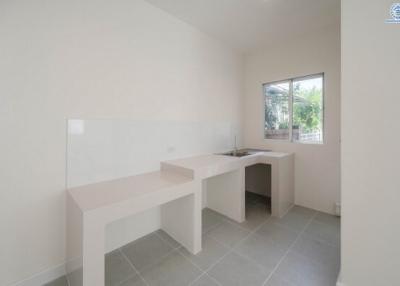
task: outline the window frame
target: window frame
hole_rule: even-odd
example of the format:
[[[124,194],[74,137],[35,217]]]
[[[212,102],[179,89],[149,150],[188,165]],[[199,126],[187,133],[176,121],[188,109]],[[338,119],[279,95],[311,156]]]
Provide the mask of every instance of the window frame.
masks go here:
[[[325,75],[324,71],[319,73],[311,74],[304,76],[300,76],[286,79],[267,82],[262,84],[262,89],[263,97],[262,95],[263,103],[263,136],[264,140],[275,142],[282,142],[298,144],[321,145],[325,144],[325,97]],[[298,81],[310,79],[314,79],[316,78],[322,78],[322,109],[321,107],[322,115],[321,117],[322,121],[322,138],[320,142],[315,141],[311,142],[303,141],[294,141],[293,138],[293,82]],[[266,102],[266,95],[265,88],[267,85],[283,83],[285,82],[289,82],[289,135],[289,139],[276,139],[266,138],[265,125],[266,120],[265,116]]]

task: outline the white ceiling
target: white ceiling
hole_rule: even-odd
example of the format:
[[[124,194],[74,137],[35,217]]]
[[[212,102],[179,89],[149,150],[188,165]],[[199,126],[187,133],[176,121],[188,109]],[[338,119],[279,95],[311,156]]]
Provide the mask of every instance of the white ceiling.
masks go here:
[[[206,33],[246,53],[269,46],[280,41],[286,41],[331,25],[340,25],[340,0],[145,0],[155,6],[196,27]]]

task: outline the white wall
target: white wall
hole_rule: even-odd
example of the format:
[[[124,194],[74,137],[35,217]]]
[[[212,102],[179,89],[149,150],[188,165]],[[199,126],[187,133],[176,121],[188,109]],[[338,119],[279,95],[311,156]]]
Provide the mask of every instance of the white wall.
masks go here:
[[[393,0],[347,0],[342,2],[342,203],[342,283],[347,286],[399,285],[400,277],[400,228],[399,217],[400,185],[399,181],[400,135],[399,115],[400,97],[399,90],[400,68],[400,24],[385,24],[384,20],[390,18],[389,9]]]
[[[296,204],[330,213],[334,212],[334,203],[340,200],[340,68],[340,32],[338,27],[330,27],[317,34],[308,35],[301,39],[297,39],[288,43],[282,43],[267,50],[250,55],[245,60],[245,90],[244,139],[246,147],[265,148],[280,151],[295,152],[295,200]],[[325,145],[315,145],[279,142],[263,139],[263,127],[264,113],[262,85],[264,83],[312,74],[325,72]]]
[[[6,285],[60,264],[65,260],[64,240],[65,232],[64,214],[65,182],[66,118],[113,118],[209,121],[230,121],[238,125],[241,120],[242,62],[239,55],[191,27],[140,0],[113,1],[99,0],[55,0],[49,1],[8,0],[0,2],[0,128],[1,132],[0,149],[0,223],[1,227],[0,285]]]

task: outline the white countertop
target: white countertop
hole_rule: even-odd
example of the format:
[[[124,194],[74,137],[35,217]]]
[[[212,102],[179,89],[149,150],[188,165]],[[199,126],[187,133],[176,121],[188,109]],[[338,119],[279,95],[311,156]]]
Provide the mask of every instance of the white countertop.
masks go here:
[[[136,175],[108,181],[91,184],[74,188],[68,190],[82,211],[87,211],[120,202],[126,200],[142,197],[152,192],[164,190],[192,181],[193,179],[174,172],[162,171],[157,171],[148,173]]]
[[[189,157],[172,160],[165,161],[162,163],[167,163],[177,165],[184,167],[195,169],[213,165],[223,164],[235,162],[244,161],[250,158],[261,156],[264,157],[271,157],[276,158],[285,157],[291,154],[289,153],[275,152],[265,151],[267,152],[259,151],[252,154],[240,157],[231,156],[218,154],[209,154]]]
[[[136,175],[108,181],[96,183],[69,189],[68,191],[83,212],[123,201],[137,198],[145,196],[150,193],[169,189],[191,181],[195,178],[203,179],[207,178],[239,169],[243,167],[259,163],[267,163],[271,160],[273,160],[292,155],[288,153],[258,151],[253,154],[241,157],[213,154],[202,155],[161,162],[161,170],[159,171]]]
[[[184,175],[203,179],[251,165],[259,163],[268,163],[269,160],[283,158],[292,155],[291,153],[274,152],[266,151],[256,151],[252,154],[240,157],[231,156],[215,154],[210,154],[177,159],[175,160],[170,160],[161,162],[161,170],[176,171]]]

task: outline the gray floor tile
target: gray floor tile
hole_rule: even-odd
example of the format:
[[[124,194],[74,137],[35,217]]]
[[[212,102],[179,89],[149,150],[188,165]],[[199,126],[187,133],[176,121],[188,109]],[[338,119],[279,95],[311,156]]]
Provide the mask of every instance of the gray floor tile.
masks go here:
[[[118,286],[146,286],[146,284],[142,278],[138,275],[135,276],[125,281]]]
[[[193,286],[218,286],[220,285],[206,274],[204,274],[197,280],[192,284],[190,285]]]
[[[219,225],[211,230],[208,234],[210,236],[215,239],[219,242],[230,247],[234,247],[237,243],[249,234],[249,231],[237,225],[227,221],[224,221]]]
[[[332,225],[337,227],[340,226],[340,217],[324,213],[320,212],[318,212],[314,219],[318,222],[327,224]]]
[[[250,236],[244,241],[239,244],[235,249],[235,251],[242,255],[250,258],[258,263],[262,266],[267,270],[272,270],[278,263],[282,258],[286,252],[288,248],[282,246],[266,236],[263,236],[255,233]]]
[[[294,206],[283,218],[272,218],[272,221],[286,226],[291,228],[297,231],[302,231],[307,224],[315,214],[316,212],[312,210],[302,207],[298,206]]]
[[[247,286],[256,285],[273,286],[326,286],[335,285],[340,263],[340,219],[333,216],[296,206],[281,220],[269,218],[268,207],[255,201],[246,204],[246,223],[239,224],[209,209],[203,210],[203,231],[207,232],[203,238],[203,249],[198,255],[193,255],[183,248],[173,250],[181,245],[165,232],[160,230],[123,247],[122,250],[136,268],[142,273],[140,277],[120,252],[116,251],[106,255],[106,285],[135,286],[177,286],[182,285],[203,286],[240,285]],[[295,241],[300,232],[307,224],[305,231],[298,239],[291,250],[268,281],[265,281],[272,270],[283,257],[291,244]],[[67,286],[67,280],[63,277],[45,285],[48,286]],[[250,231],[261,225],[257,231],[246,238]],[[234,251],[223,258],[230,250],[228,246],[233,247]],[[204,275],[199,268],[209,272]]]
[[[259,204],[246,204],[245,222],[239,223],[227,217],[223,217],[224,219],[225,220],[237,225],[241,227],[249,230],[253,230],[269,219],[270,219],[271,215],[270,210],[267,206]]]
[[[202,242],[202,251],[195,255],[192,254],[184,248],[178,250],[182,253],[182,254],[190,260],[199,267],[205,271],[214,263],[229,251],[229,248],[226,247],[212,238],[204,235]]]
[[[263,225],[262,225],[260,229],[258,229],[256,233],[267,237],[271,239],[278,244],[285,248],[289,247],[295,240],[298,235],[298,232],[285,226],[278,224],[271,222],[273,221],[268,221]]]
[[[315,261],[319,263],[323,263],[333,268],[339,269],[340,265],[340,249],[332,245],[319,240],[313,239],[315,238],[304,236],[306,235],[301,235],[295,244],[292,250]]]
[[[226,286],[261,286],[268,276],[270,272],[266,272],[264,269],[254,262],[246,258],[235,253],[230,253],[214,266],[208,273],[211,276],[218,281],[221,285]]]
[[[155,232],[166,242],[173,248],[177,248],[181,246],[179,242],[178,242],[167,233],[163,230],[161,229]]]
[[[123,247],[122,250],[124,253],[139,272],[146,267],[150,266],[158,261],[167,254],[173,249],[170,245],[165,242],[156,234],[152,233],[129,244]]]
[[[213,228],[222,223],[224,219],[224,217],[220,214],[210,209],[206,208],[202,210],[202,232],[205,233],[209,231]]]
[[[296,205],[291,208],[290,212],[292,212],[304,215],[305,216],[311,217],[315,215],[318,212],[312,209]]]
[[[135,275],[136,273],[127,260],[123,256],[119,250],[117,250],[112,252],[105,255],[105,286],[112,286],[117,285],[122,282]]]
[[[307,227],[305,230],[305,235],[313,237],[313,238],[321,240],[334,245],[339,246],[340,244],[340,225],[335,225],[331,224],[321,223],[315,220],[313,220]]]
[[[284,278],[286,280],[297,286],[336,286],[336,279],[338,274],[337,270],[330,267],[328,267],[324,264],[315,262],[305,257],[294,252],[290,252],[285,258],[279,266],[275,273],[277,275]]]
[[[273,275],[267,282],[265,285],[266,286],[295,286],[295,285],[275,275]]]
[[[43,286],[68,286],[68,284],[67,280],[65,276],[63,276],[46,284]]]
[[[183,285],[187,286],[191,282],[201,275],[201,271],[197,268],[187,259],[176,250],[175,250],[154,265],[143,270],[141,274],[145,281],[151,286],[179,286]]]

